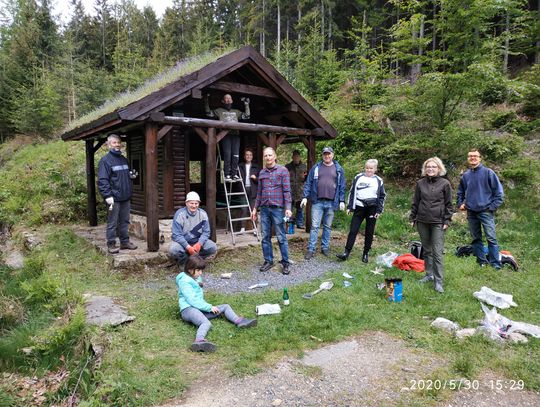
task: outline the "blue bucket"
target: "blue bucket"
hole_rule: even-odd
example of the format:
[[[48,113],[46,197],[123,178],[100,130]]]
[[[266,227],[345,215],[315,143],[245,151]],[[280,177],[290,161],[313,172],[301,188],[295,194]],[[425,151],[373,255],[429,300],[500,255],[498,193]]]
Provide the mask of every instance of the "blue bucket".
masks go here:
[[[287,222],[286,223],[286,234],[294,234],[295,232],[295,223],[293,221],[289,221]]]
[[[394,302],[402,302],[403,289],[402,284],[402,279],[398,278],[392,279],[385,279],[386,297],[389,301]]]

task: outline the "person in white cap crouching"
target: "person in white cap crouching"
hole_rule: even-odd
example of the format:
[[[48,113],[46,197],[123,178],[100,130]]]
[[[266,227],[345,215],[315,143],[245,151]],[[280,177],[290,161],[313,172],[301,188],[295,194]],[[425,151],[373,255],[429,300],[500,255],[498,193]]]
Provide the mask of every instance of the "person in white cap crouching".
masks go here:
[[[200,197],[197,192],[191,191],[186,195],[186,207],[180,209],[175,213],[172,225],[172,241],[169,249],[169,253],[179,264],[183,264],[189,256],[197,254],[203,258],[206,258],[216,253],[217,249],[216,243],[210,240],[210,226],[207,213],[199,207],[200,203]]]

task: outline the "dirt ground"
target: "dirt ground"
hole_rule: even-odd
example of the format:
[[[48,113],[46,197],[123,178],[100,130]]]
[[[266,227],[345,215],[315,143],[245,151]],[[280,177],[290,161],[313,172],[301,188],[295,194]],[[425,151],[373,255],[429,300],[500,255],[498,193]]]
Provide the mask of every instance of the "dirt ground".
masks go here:
[[[193,384],[181,399],[169,402],[160,407],[293,406],[421,406],[425,405],[444,406],[540,406],[540,393],[514,389],[509,382],[496,382],[505,378],[488,373],[472,383],[463,382],[459,391],[448,391],[449,383],[436,373],[447,362],[421,349],[407,347],[405,342],[381,332],[370,332],[346,341],[328,345],[306,353],[301,359],[288,358],[256,375],[239,378],[220,376],[219,372],[209,372],[208,376]],[[448,390],[432,391],[424,390],[430,386],[440,387],[446,386]]]

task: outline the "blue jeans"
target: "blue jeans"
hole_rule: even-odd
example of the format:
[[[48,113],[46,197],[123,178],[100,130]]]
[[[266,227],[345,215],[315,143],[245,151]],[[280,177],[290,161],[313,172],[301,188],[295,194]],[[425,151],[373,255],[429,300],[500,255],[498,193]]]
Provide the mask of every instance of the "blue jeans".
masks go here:
[[[334,202],[330,200],[320,200],[316,203],[312,204],[311,217],[312,215],[310,236],[308,246],[308,251],[315,251],[318,235],[319,228],[322,221],[323,229],[321,240],[321,250],[329,250],[331,229],[334,213]]]
[[[271,238],[273,224],[275,231],[279,246],[282,258],[282,263],[289,263],[288,250],[288,243],[285,232],[284,219],[284,208],[278,207],[260,206],[260,215],[262,234],[262,248],[264,260],[268,262],[273,262],[273,252]]]
[[[112,210],[108,210],[108,214],[106,234],[107,244],[112,245],[116,243],[116,238],[118,237],[121,244],[125,244],[129,242],[128,228],[130,223],[130,200],[121,202],[115,201]]]
[[[496,236],[494,214],[492,211],[487,211],[477,212],[469,210],[468,209],[467,214],[469,228],[472,238],[472,244],[474,253],[477,258],[478,263],[483,264],[489,264],[494,267],[499,268],[502,266],[499,258],[499,248]],[[483,249],[482,232],[482,226],[488,245],[488,256],[487,259]]]

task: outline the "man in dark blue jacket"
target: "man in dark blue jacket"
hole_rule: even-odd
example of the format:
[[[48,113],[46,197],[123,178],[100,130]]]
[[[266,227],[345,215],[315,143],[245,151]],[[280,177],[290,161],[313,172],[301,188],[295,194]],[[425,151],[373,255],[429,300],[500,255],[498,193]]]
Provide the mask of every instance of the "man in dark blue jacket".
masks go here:
[[[119,252],[116,242],[117,234],[120,240],[120,249],[134,250],[138,247],[129,241],[128,227],[130,222],[130,201],[132,193],[132,183],[131,179],[137,176],[136,171],[130,171],[127,159],[122,155],[121,148],[121,140],[118,135],[112,134],[108,136],[107,143],[110,151],[100,160],[98,168],[98,189],[108,206],[108,213],[106,237],[107,241],[108,252],[113,254]]]
[[[467,211],[467,217],[472,240],[473,250],[479,264],[483,266],[489,264],[498,270],[502,267],[499,255],[499,249],[495,229],[494,213],[503,202],[504,196],[502,184],[494,171],[482,165],[480,152],[476,149],[468,151],[468,162],[470,169],[463,174],[457,191],[457,207],[462,211]],[[483,250],[482,233],[482,226],[486,236],[488,247],[488,258]]]
[[[308,199],[312,202],[311,217],[311,226],[310,237],[306,254],[304,259],[309,260],[313,257],[318,237],[318,233],[321,222],[323,225],[323,230],[321,240],[321,251],[323,255],[329,257],[329,249],[331,229],[334,214],[334,210],[345,210],[345,178],[344,171],[337,161],[333,161],[334,153],[332,147],[325,147],[322,152],[322,160],[312,167],[305,182],[303,192],[303,198],[300,205],[304,208]]]

